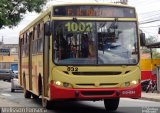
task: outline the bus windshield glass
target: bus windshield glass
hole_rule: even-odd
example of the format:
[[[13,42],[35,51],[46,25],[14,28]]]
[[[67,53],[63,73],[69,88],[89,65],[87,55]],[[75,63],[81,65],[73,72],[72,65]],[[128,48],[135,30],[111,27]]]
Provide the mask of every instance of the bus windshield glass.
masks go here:
[[[61,65],[108,65],[137,64],[138,62],[138,44],[137,29],[136,22],[130,22],[108,21],[58,21],[54,21],[53,51],[53,55],[54,63]]]

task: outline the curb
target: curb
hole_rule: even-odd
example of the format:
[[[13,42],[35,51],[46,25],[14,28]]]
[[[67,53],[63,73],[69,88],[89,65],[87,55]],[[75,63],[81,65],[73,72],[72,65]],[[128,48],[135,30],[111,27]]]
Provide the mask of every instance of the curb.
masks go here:
[[[145,97],[141,97],[140,100],[147,100],[151,101],[160,102],[160,99],[150,98]]]

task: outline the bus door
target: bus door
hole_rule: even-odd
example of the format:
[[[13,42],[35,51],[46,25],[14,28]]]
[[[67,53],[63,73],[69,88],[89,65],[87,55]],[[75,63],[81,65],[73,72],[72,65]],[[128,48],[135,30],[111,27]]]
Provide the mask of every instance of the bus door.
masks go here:
[[[44,91],[44,96],[48,96],[48,85],[49,71],[49,48],[50,42],[49,44],[50,41],[49,40],[50,36],[45,35],[45,34],[44,32],[43,46],[44,47],[43,50],[43,86],[45,93]]]
[[[27,60],[29,60],[28,64],[29,62],[28,66],[29,72],[29,90],[32,90],[32,44],[33,32],[30,32],[29,35],[29,47],[28,45],[29,49],[28,47],[29,51],[29,55],[28,53],[29,59]]]

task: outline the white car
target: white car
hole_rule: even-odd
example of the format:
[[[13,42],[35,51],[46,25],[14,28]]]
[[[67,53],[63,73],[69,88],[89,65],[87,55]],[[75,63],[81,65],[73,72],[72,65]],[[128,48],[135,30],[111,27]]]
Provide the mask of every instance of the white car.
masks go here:
[[[11,80],[11,92],[15,92],[15,90],[22,90],[22,88],[19,83],[18,80],[18,75],[16,73],[16,76],[12,79]]]

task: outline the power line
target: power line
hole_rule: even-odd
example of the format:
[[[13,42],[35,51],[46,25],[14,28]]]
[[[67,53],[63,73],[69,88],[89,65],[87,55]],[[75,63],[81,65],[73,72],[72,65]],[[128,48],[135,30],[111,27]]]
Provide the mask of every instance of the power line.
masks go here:
[[[157,20],[159,20],[160,18],[159,14],[158,17],[154,17],[150,18],[147,19],[142,21],[141,19],[141,23],[146,22]]]
[[[148,22],[142,22],[138,24],[146,24],[155,22],[160,21],[160,19],[155,19],[157,20],[146,21]]]
[[[156,13],[157,11],[157,14],[160,10],[156,10],[152,11],[143,13],[140,13],[140,15],[143,15],[151,13]]]
[[[149,1],[143,0],[136,0],[138,1],[133,0],[132,2],[129,0],[131,4],[132,3],[137,5],[137,4],[141,6],[144,5],[146,6],[147,4],[147,6],[152,4],[154,3],[158,4],[156,3],[160,1],[158,0],[151,0],[153,1],[149,0],[151,1],[147,0]]]
[[[160,25],[155,25],[157,26],[153,26],[141,27],[139,28],[147,28],[156,27],[160,27]]]

